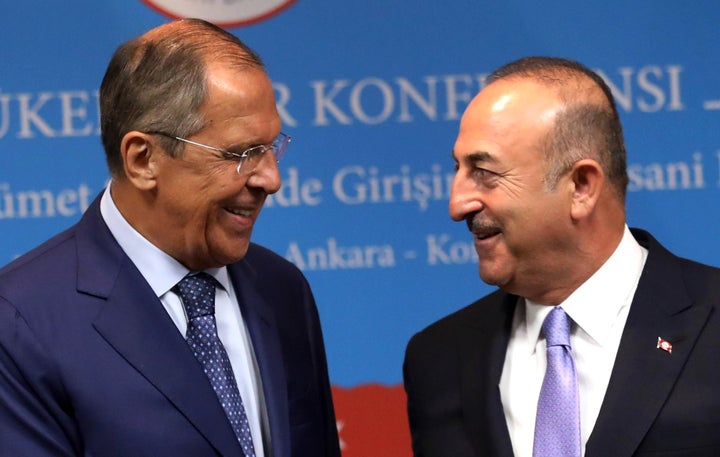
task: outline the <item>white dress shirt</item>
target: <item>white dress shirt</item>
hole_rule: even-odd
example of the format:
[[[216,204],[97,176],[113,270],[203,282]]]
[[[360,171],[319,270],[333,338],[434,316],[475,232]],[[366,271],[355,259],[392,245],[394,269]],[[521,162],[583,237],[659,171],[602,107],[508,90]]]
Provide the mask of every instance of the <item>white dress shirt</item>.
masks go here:
[[[248,331],[245,325],[226,267],[204,270],[221,284],[223,288],[216,288],[215,311],[218,333],[229,357],[250,426],[253,442],[257,457],[270,456],[269,428],[260,375]],[[140,234],[126,221],[113,202],[109,184],[102,196],[100,207],[102,217],[116,240],[125,253],[135,265],[158,297],[170,317],[183,336],[186,334],[188,320],[180,297],[171,289],[191,271],[158,248]]]
[[[585,446],[596,422],[608,384],[632,300],[647,257],[647,250],[639,245],[625,225],[623,238],[615,251],[600,269],[560,304],[572,321],[570,338],[576,369],[579,389],[582,453],[585,456]],[[552,307],[520,299],[515,314],[500,383],[501,397],[515,457],[532,457],[535,423],[538,399],[545,372],[546,362],[546,341],[539,336],[542,324]]]

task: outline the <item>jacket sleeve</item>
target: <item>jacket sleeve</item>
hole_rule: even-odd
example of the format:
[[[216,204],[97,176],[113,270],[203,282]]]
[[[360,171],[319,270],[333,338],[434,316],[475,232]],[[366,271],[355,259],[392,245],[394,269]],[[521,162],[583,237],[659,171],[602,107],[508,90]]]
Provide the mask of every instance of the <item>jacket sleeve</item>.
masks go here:
[[[51,359],[47,356],[48,352],[40,343],[24,318],[12,304],[0,297],[0,457],[35,456],[39,457],[46,456],[60,457],[79,455],[80,439],[72,414],[72,406],[63,389],[60,375]]]

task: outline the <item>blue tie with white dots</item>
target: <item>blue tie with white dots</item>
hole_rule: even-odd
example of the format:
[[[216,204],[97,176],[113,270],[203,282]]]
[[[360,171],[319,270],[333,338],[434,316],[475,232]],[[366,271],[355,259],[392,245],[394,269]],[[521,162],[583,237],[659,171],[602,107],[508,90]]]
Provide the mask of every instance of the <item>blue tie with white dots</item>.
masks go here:
[[[186,340],[210,381],[213,388],[229,420],[246,457],[255,457],[255,453],[248,421],[242,401],[228,356],[218,336],[215,317],[215,293],[217,281],[210,275],[202,272],[192,276],[187,276],[178,283],[175,289],[182,300],[188,317]]]

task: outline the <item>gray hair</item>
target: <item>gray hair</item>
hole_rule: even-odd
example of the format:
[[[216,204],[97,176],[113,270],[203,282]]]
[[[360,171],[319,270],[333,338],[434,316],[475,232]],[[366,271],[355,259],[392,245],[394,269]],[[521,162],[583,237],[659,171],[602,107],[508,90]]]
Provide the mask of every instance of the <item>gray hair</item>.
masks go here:
[[[124,176],[123,163],[120,151],[122,138],[131,131],[170,133],[175,136],[188,137],[204,128],[204,121],[199,111],[207,96],[206,69],[208,62],[220,62],[231,67],[265,70],[262,60],[255,52],[232,34],[208,22],[197,19],[187,19],[160,26],[120,46],[114,54],[108,66],[100,88],[101,135],[109,171],[114,176]],[[182,153],[182,145],[168,138],[159,137],[162,147],[170,154],[176,156]]]

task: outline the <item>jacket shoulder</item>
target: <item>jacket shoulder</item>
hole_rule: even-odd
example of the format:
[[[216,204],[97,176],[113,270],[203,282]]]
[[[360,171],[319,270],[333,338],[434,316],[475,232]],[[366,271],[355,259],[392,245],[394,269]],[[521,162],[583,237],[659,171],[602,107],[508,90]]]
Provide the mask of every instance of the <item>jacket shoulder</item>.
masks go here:
[[[76,257],[76,249],[73,241],[75,232],[72,228],[54,236],[31,250],[15,259],[0,269],[0,294],[7,288],[16,290],[21,288],[21,283],[26,280],[31,282],[35,287],[40,283],[52,283],[69,273],[68,260]]]
[[[498,289],[482,298],[434,322],[415,334],[408,343],[408,351],[417,346],[432,345],[447,343],[454,340],[462,328],[474,327],[481,331],[492,331],[496,328],[502,328],[501,322],[504,322],[508,315],[512,315],[517,297],[508,294]]]
[[[299,268],[294,264],[278,254],[267,248],[251,242],[246,255],[239,263],[248,265],[257,271],[261,275],[266,272],[271,272],[276,278],[279,274],[282,277],[302,277],[303,275]]]
[[[633,235],[640,245],[648,249],[648,257],[643,274],[655,275],[660,278],[675,278],[681,280],[689,294],[697,298],[709,299],[716,302],[720,301],[720,268],[678,256],[668,250],[649,233],[638,229],[632,229]]]

